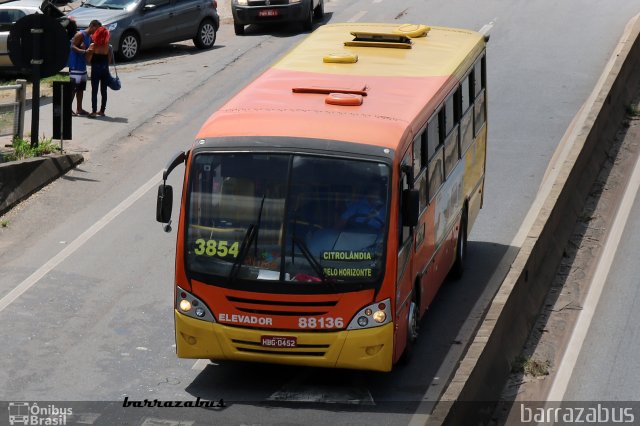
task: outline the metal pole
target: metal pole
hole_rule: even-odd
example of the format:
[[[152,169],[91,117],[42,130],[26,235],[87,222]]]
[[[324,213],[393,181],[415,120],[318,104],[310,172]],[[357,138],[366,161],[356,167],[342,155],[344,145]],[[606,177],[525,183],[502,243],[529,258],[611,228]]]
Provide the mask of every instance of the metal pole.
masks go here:
[[[40,50],[41,37],[44,32],[43,28],[31,28],[31,34],[33,34],[33,59],[31,60],[33,81],[32,108],[31,139],[31,147],[34,148],[38,146],[39,120],[40,96],[40,67],[43,63]]]
[[[15,82],[21,86],[18,90],[16,94],[16,102],[18,103],[19,113],[17,134],[13,136],[17,136],[21,141],[24,137],[24,120],[26,109],[26,95],[27,81],[24,79],[19,79]]]
[[[65,89],[65,85],[61,84],[60,85],[60,152],[63,153],[63,142],[64,124],[63,120],[64,116],[64,101]]]

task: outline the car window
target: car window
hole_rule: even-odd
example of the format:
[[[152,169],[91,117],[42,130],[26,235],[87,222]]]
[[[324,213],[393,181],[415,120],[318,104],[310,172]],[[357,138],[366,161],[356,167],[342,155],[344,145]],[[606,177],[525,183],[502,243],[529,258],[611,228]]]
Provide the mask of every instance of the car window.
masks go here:
[[[26,15],[22,10],[14,9],[4,9],[0,11],[0,25],[3,25],[15,23],[18,20]]]
[[[124,9],[128,9],[138,3],[138,0],[88,0],[82,5],[85,7],[91,7],[107,9],[118,9],[116,10]]]

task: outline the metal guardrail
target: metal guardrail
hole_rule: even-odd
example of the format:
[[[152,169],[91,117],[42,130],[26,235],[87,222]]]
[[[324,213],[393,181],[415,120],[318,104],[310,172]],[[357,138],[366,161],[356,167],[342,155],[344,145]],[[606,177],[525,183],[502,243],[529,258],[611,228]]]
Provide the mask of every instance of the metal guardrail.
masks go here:
[[[0,136],[10,136],[22,139],[24,135],[24,120],[26,105],[26,93],[27,81],[22,79],[18,79],[15,85],[8,85],[0,86],[0,91],[15,90],[15,101],[11,102],[0,102]]]

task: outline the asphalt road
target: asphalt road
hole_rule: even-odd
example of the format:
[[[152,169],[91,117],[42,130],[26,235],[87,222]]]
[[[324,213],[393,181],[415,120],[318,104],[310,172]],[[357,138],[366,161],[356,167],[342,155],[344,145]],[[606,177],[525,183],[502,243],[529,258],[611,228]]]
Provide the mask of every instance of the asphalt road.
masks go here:
[[[86,163],[8,214],[9,227],[0,229],[0,339],[6,343],[0,346],[0,401],[116,401],[116,406],[84,407],[96,424],[143,423],[150,418],[195,421],[205,424],[419,424],[433,402],[451,374],[489,299],[506,273],[518,246],[514,239],[562,135],[596,81],[627,20],[640,11],[640,0],[504,2],[448,1],[337,0],[326,3],[327,22],[359,21],[414,22],[478,29],[494,20],[488,55],[489,141],[485,206],[470,237],[467,275],[463,280],[445,284],[423,322],[414,362],[389,374],[230,363],[215,365],[175,358],[172,306],[175,233],[165,234],[154,219],[157,175],[175,151],[188,148],[201,123],[220,105],[302,37],[295,26],[284,29],[253,27],[242,37],[235,37],[229,24],[221,27],[214,50],[202,52],[185,43],[148,52],[135,63],[121,66],[123,91],[111,92],[105,120],[74,119],[74,140],[64,146],[85,153]],[[116,410],[125,397],[135,400],[154,399],[168,400],[225,399],[228,408],[210,411]],[[173,173],[170,183],[180,189],[179,173]],[[41,116],[51,113],[46,103]]]

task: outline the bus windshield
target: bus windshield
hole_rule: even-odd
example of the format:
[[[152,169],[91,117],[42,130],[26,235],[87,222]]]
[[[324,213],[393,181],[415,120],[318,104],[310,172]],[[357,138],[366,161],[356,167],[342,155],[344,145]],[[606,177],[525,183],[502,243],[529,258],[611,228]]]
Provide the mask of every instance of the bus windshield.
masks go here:
[[[289,285],[315,287],[327,286],[336,291],[347,291],[355,285],[372,287],[379,283],[383,272],[387,225],[390,173],[389,166],[378,162],[294,154],[246,153],[199,153],[192,161],[189,183],[185,249],[187,271],[204,282],[234,288],[242,288],[257,282],[271,281],[282,286]]]

